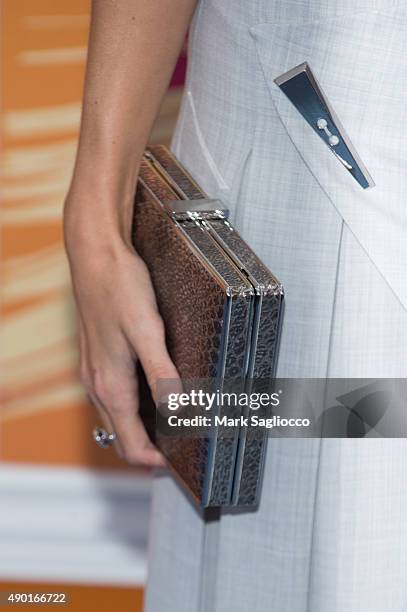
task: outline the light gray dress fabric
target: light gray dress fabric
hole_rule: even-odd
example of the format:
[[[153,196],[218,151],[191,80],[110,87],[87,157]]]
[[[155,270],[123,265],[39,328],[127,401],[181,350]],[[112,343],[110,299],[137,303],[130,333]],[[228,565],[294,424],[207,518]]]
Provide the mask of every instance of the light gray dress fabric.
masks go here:
[[[188,78],[172,149],[210,195],[228,203],[233,223],[283,283],[286,293],[286,308],[278,369],[280,377],[407,377],[407,3],[386,0],[200,0],[190,35]],[[156,477],[151,523],[149,573],[145,612],[407,612],[407,441],[402,439],[344,440],[273,439],[269,441],[261,504],[256,512],[227,512],[203,519],[169,475]],[[304,61],[308,61],[377,185],[364,192],[273,83],[274,78]]]

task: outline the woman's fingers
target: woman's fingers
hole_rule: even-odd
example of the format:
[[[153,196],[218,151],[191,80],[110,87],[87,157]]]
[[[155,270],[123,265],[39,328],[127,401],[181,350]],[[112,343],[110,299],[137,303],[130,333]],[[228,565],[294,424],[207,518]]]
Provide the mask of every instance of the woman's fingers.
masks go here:
[[[97,397],[92,387],[91,378],[89,371],[89,363],[87,345],[86,329],[79,312],[77,321],[78,325],[78,330],[80,355],[81,380],[84,385],[89,402],[98,412],[98,416],[104,429],[109,433],[111,433],[115,431],[112,419],[110,417],[108,412],[102,403]],[[121,457],[123,457],[123,453],[118,436],[114,443],[116,450]],[[100,424],[95,422],[95,428]]]
[[[156,383],[162,380],[179,381],[177,371],[169,356],[166,346],[163,322],[158,313],[152,284],[144,262],[124,245],[113,249],[103,249],[98,256],[88,259],[80,256],[77,250],[72,251],[70,261],[78,308],[81,357],[81,379],[100,415],[100,419],[107,431],[116,433],[122,456],[131,464],[156,465],[165,465],[165,460],[149,439],[139,413],[139,399],[135,362],[139,360],[145,373],[155,401],[163,400]]]
[[[120,455],[129,463],[135,465],[164,466],[166,461],[151,442],[148,436],[138,412],[139,407],[138,388],[134,369],[119,369],[112,364],[108,364],[94,372],[90,392],[96,406],[103,421],[109,428],[108,432],[114,431],[117,437]]]
[[[115,446],[119,456],[132,465],[142,465],[154,467],[160,467],[165,466],[165,460],[161,454],[154,446],[151,442],[147,434],[141,419],[134,404],[128,405],[122,404],[119,408],[112,403],[106,406],[94,395],[89,395],[90,400],[97,410],[100,419],[105,430],[109,433],[115,432],[116,436]]]
[[[112,415],[115,430],[121,445],[124,459],[129,463],[135,465],[142,465],[156,467],[164,467],[166,464],[165,460],[161,453],[154,447],[149,438],[139,415],[130,410],[114,411]]]
[[[102,426],[108,434],[116,433],[115,427],[113,421],[110,416],[108,412],[101,402],[97,398],[96,396],[88,392],[87,396],[90,403],[96,410],[98,414],[97,418],[100,420],[96,421],[95,419],[95,427]],[[114,446],[118,454],[122,458],[124,458],[124,453],[119,439],[116,434],[116,438],[114,442]]]
[[[116,432],[115,447],[121,457],[132,464],[159,466],[165,465],[165,460],[149,439],[138,413],[138,388],[135,376],[135,368],[126,366],[129,359],[128,355],[118,362],[123,367],[119,368],[117,363],[109,363],[96,367],[92,366],[91,351],[89,345],[92,340],[87,336],[83,322],[79,315],[78,320],[79,341],[81,354],[81,377],[91,402],[97,410],[101,423],[108,433]]]

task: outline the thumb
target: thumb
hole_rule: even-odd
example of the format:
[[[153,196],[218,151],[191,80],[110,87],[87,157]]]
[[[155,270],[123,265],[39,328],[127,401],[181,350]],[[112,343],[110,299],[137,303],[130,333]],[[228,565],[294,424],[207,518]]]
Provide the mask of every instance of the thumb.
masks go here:
[[[156,404],[166,402],[169,393],[182,393],[182,386],[179,374],[168,352],[165,340],[165,334],[163,328],[162,321],[159,317],[158,323],[149,325],[144,327],[143,331],[138,333],[133,339],[132,344],[136,352],[139,361],[142,367],[154,400]]]

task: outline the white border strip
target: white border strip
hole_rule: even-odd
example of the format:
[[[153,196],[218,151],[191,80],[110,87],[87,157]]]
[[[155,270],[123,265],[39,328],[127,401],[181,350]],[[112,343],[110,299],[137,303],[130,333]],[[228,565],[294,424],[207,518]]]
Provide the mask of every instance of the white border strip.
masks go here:
[[[143,585],[146,577],[146,548],[150,493],[150,479],[146,476],[114,471],[103,472],[96,470],[31,466],[0,463],[0,580],[56,582],[121,585]]]

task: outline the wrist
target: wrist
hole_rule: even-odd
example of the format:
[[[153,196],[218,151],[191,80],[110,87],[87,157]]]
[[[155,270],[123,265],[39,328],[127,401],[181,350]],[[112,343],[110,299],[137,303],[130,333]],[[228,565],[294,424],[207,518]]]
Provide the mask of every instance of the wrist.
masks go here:
[[[132,248],[131,235],[135,191],[141,155],[137,153],[138,147],[133,147],[137,152],[131,156],[128,145],[118,147],[117,152],[113,145],[107,146],[106,139],[91,146],[90,142],[82,137],[78,148],[78,152],[70,188],[66,198],[64,210],[64,231],[68,254],[71,248],[85,250],[90,243],[93,248],[103,247],[107,244],[115,248]]]
[[[70,192],[65,202],[63,223],[65,244],[68,255],[73,255],[78,252],[82,253],[90,251],[94,252],[100,249],[108,249],[114,252],[126,249],[132,248],[131,233],[132,219],[133,197],[126,207],[126,213],[113,203],[94,194],[79,198],[78,196],[72,197]]]

